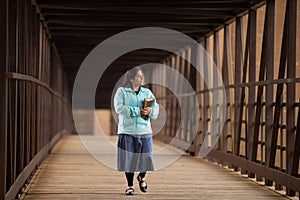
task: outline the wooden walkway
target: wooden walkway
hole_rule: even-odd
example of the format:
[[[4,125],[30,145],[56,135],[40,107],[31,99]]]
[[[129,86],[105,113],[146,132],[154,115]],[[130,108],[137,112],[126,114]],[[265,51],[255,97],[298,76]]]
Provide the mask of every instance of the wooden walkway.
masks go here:
[[[44,199],[110,199],[219,199],[241,199],[245,200],[262,199],[271,199],[287,199],[281,195],[240,176],[236,173],[201,159],[184,155],[173,164],[163,169],[153,172],[147,173],[148,193],[140,193],[136,179],[134,180],[135,188],[135,196],[125,196],[124,191],[126,187],[126,182],[125,177],[122,173],[109,168],[102,164],[89,154],[82,144],[78,136],[65,136],[55,147],[51,154],[41,166],[36,176],[29,187],[24,197],[25,200]]]

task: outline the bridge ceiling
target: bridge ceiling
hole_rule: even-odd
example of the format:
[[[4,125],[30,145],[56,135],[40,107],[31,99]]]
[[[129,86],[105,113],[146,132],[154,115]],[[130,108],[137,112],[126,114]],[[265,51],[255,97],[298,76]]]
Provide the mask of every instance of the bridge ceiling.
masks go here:
[[[215,30],[220,28],[225,24],[235,19],[235,17],[243,14],[249,9],[265,2],[261,0],[155,0],[149,1],[133,0],[129,1],[105,0],[100,1],[92,0],[35,0],[38,6],[47,26],[52,41],[56,47],[60,56],[67,74],[70,88],[72,88],[75,77],[79,67],[85,57],[93,48],[104,40],[118,33],[135,28],[144,27],[160,27],[172,29],[188,35],[194,39],[198,39],[211,33]],[[137,65],[152,62],[158,62],[170,54],[164,51],[149,49],[144,49],[125,54],[111,64],[106,73],[99,84],[99,88],[102,92],[96,96],[97,107],[110,107],[110,99],[104,97],[110,97],[114,84],[125,71],[130,68]]]

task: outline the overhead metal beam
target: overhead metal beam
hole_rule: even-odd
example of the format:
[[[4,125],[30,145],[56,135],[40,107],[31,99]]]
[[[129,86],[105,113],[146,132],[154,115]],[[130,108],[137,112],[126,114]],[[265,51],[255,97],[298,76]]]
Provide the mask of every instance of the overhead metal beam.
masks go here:
[[[147,2],[142,2],[139,0],[132,0],[125,2],[121,2],[117,0],[106,0],[100,2],[104,4],[104,5],[109,4],[109,5],[114,4],[119,4],[123,5],[134,4],[148,5],[157,4],[166,4],[185,3],[191,3],[210,4],[214,4],[219,3],[217,4],[225,3],[229,4],[240,3],[249,3],[249,0],[203,0],[199,1],[195,0],[167,0],[163,1],[155,0]],[[76,4],[78,3],[82,3],[82,1],[80,0],[64,0],[63,3],[72,3]],[[49,0],[38,0],[36,1],[40,4],[49,4]],[[51,0],[50,3],[54,3],[58,4],[63,2],[60,0]],[[87,4],[94,3],[96,2],[93,0],[86,0],[84,3],[86,2]]]
[[[205,25],[207,26],[216,24],[220,25],[225,23],[224,22],[221,18],[216,18],[218,17],[207,19],[208,18],[197,17],[191,18],[184,16],[186,17],[170,17],[166,16],[163,19],[161,15],[153,17],[149,15],[137,15],[139,16],[133,14],[124,16],[120,15],[115,15],[111,14],[107,16],[99,15],[80,15],[76,16],[72,15],[58,15],[60,16],[54,15],[56,16],[48,15],[45,19],[46,21],[50,23],[53,21],[76,21],[74,22],[81,21],[97,23],[98,22],[102,24],[103,22],[103,26],[108,26],[105,24],[110,24],[110,23],[114,24],[118,24],[129,23],[129,26],[132,22],[133,24],[138,23],[146,24],[151,23],[176,24],[180,23],[183,25],[187,24],[188,25]]]
[[[155,7],[139,6],[104,6],[100,4],[89,5],[87,4],[77,4],[72,3],[68,4],[39,4],[39,5],[42,9],[47,8],[55,9],[78,10],[83,10],[88,11],[86,10],[95,11],[117,11],[120,13],[129,13],[127,12],[138,14],[140,13],[145,14],[145,13],[152,14],[170,14],[174,15],[177,14],[181,14],[185,15],[188,13],[189,15],[200,16],[206,15],[207,16],[230,16],[234,17],[236,14],[234,10],[220,10],[216,11],[206,10],[199,10],[198,7],[190,7],[173,8],[170,6],[165,8],[161,7],[159,8]]]
[[[74,10],[56,9],[47,8],[43,9],[43,15],[44,15],[48,17],[71,16],[78,17],[89,17],[94,16],[97,18],[101,17],[104,19],[110,19],[108,18],[117,19],[130,19],[135,18],[138,16],[146,20],[151,18],[160,20],[165,18],[170,19],[185,19],[214,20],[218,20],[222,21],[228,17],[232,18],[233,16],[226,16],[221,17],[217,15],[206,15],[205,12],[199,11],[198,15],[193,15],[188,12],[184,14],[183,13],[179,14],[169,13],[162,13],[154,15],[154,16],[150,13],[144,13],[124,12],[126,11],[120,12],[108,11],[86,10]]]
[[[79,18],[79,19],[75,20],[68,17],[64,18],[54,19],[50,19],[46,22],[50,25],[48,26],[53,26],[52,24],[58,25],[56,24],[71,26],[81,26],[85,27],[89,26],[100,27],[117,27],[121,28],[124,27],[128,27],[128,29],[132,28],[148,26],[162,26],[168,28],[174,29],[179,28],[183,29],[187,28],[193,28],[196,32],[197,28],[199,30],[204,29],[213,30],[214,26],[218,25],[216,24],[211,24],[191,23],[185,22],[187,23],[175,22],[161,22],[157,21],[149,22],[144,22],[143,20],[137,21],[115,21],[107,22],[99,20],[98,21],[92,20],[83,20]]]
[[[227,9],[248,8],[248,4],[249,4],[247,0],[237,1],[238,0],[232,1],[204,1],[186,0],[182,1],[178,0],[174,0],[172,1],[153,1],[149,2],[133,1],[126,2],[114,1],[101,1],[101,6],[137,6],[158,7],[156,6],[162,7],[166,7],[179,8],[184,6],[197,7],[195,6],[200,7],[203,9],[213,9],[211,10],[220,9]],[[57,4],[55,5],[77,4],[81,4],[82,2],[83,1],[77,0],[73,1],[65,0],[64,1],[56,0],[49,1],[45,0],[38,0],[39,4],[44,5],[50,5]],[[84,3],[86,5],[98,5],[99,7],[99,3],[92,0],[85,0]]]

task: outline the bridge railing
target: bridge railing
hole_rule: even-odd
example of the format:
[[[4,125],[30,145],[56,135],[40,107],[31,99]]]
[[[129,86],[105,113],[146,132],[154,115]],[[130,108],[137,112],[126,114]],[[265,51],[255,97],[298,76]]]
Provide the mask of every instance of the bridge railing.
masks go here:
[[[31,179],[37,168],[47,156],[56,142],[61,138],[63,134],[68,133],[74,130],[69,99],[69,92],[65,75],[62,70],[62,64],[54,46],[52,45],[36,7],[30,1],[16,0],[9,1],[5,0],[0,2],[1,23],[0,38],[0,59],[1,63],[0,80],[0,92],[1,96],[0,101],[1,114],[0,158],[1,162],[0,171],[0,199],[15,199],[24,189]]]
[[[299,64],[300,60],[299,53],[296,57],[296,46],[299,50],[300,31],[297,27],[297,17],[299,20],[299,7],[297,0],[289,0],[284,4],[278,1],[270,0],[264,5],[257,8],[251,8],[245,15],[237,17],[235,21],[225,25],[210,35],[199,39],[205,50],[212,55],[214,61],[218,67],[223,79],[227,98],[227,112],[221,114],[225,115],[225,124],[221,127],[214,128],[220,136],[215,147],[206,158],[220,163],[260,181],[264,181],[267,186],[273,186],[279,190],[285,189],[287,195],[293,196],[300,192],[300,168],[299,164],[300,144],[300,132],[299,105],[300,93],[299,86],[300,76],[298,72],[300,68]],[[172,67],[186,77],[194,89],[199,103],[200,113],[199,119],[193,118],[192,113],[196,105],[193,101],[194,96],[183,95],[177,97],[165,87],[153,84],[152,88],[160,104],[166,109],[167,119],[163,130],[156,137],[166,142],[176,139],[175,145],[197,156],[206,135],[210,139],[214,133],[211,124],[211,115],[217,115],[221,117],[219,105],[213,103],[210,97],[210,92],[219,88],[207,88],[202,78],[189,63],[193,59],[197,59],[199,64],[204,66],[203,75],[212,81],[214,77],[209,75],[205,69],[208,57],[202,52],[196,51],[187,47],[177,54],[167,58],[161,63]],[[154,71],[154,76],[162,82],[167,78],[172,78],[163,73],[158,78]],[[190,116],[184,116],[185,120],[181,120],[182,109],[187,109]],[[181,108],[178,102],[179,98],[186,102],[186,107]],[[198,130],[194,131],[195,120],[199,122]],[[181,87],[180,83],[174,81],[174,83]]]

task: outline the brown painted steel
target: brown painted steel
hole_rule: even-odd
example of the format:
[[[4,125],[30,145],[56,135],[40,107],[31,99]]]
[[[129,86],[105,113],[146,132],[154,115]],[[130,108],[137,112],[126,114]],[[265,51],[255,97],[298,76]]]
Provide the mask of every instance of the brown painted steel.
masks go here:
[[[184,2],[177,0],[170,2],[155,1],[150,3],[145,3],[138,1],[126,2],[126,4],[117,1],[107,2],[98,2],[88,1],[84,3],[77,1],[72,2],[63,0],[50,2],[32,0],[33,4],[38,6],[37,10],[42,13],[41,19],[45,21],[46,30],[49,36],[56,45],[59,52],[65,68],[68,68],[68,86],[72,88],[76,75],[76,73],[86,54],[94,47],[108,37],[129,29],[143,27],[160,27],[173,29],[189,36],[196,40],[200,38],[208,35],[223,28],[224,24],[234,21],[236,16],[241,16],[245,14],[249,8],[256,8],[264,3],[264,0],[246,1],[234,0],[229,2],[225,1],[214,1],[196,2],[192,0],[188,0]],[[159,62],[166,58],[165,52],[154,56],[147,53],[142,53],[142,56],[134,56],[134,59],[143,60],[139,63],[126,59],[131,57],[130,56],[112,64],[111,69],[121,74],[125,73],[125,68],[129,68],[135,65],[152,62]],[[116,74],[110,71],[107,80],[103,80],[101,93],[106,95],[96,95],[97,103],[96,107],[110,108],[110,100],[102,97],[111,95],[111,87],[117,80],[111,80],[111,74]]]
[[[249,158],[250,159],[255,162],[256,162],[257,158],[257,152],[259,136],[259,132],[261,127],[261,119],[262,103],[263,87],[265,86],[258,86],[256,99],[255,121],[254,119],[255,125],[252,138],[253,144],[251,155]],[[266,48],[268,44],[267,45],[268,25],[268,13],[269,7],[267,3],[267,7],[266,9],[264,26],[263,39],[261,57],[260,67],[259,74],[259,81],[263,81],[265,77],[266,66],[265,61],[266,63],[266,57],[268,49]]]
[[[238,143],[240,144],[240,141],[242,141],[243,138],[241,137],[242,127],[242,126],[244,122],[243,118],[244,114],[245,98],[245,87],[242,87],[239,111],[238,118],[238,127],[237,127],[239,138],[240,136],[240,140]],[[246,81],[247,72],[248,64],[249,49],[250,43],[250,29],[247,29],[246,41],[246,45],[244,55],[243,65],[242,78],[242,83],[245,83]],[[249,16],[248,20],[248,24],[247,27],[249,27],[251,18]],[[247,148],[245,148],[245,157],[247,154]],[[247,135],[247,129],[246,127],[245,129],[245,135]],[[246,126],[247,128],[247,123],[246,121]],[[245,172],[242,169],[243,173]],[[247,139],[247,136],[246,138],[243,139]],[[246,140],[245,143],[247,144]],[[240,156],[240,151],[239,154]],[[239,146],[238,148],[240,148]]]
[[[0,167],[0,197],[14,198],[40,162],[50,149],[54,142],[58,140],[63,129],[72,131],[73,127],[71,116],[69,90],[75,77],[77,69],[85,54],[105,38],[120,31],[145,25],[155,25],[178,30],[197,40],[201,36],[206,50],[214,53],[214,61],[220,65],[220,46],[219,29],[224,30],[222,71],[227,97],[234,92],[234,106],[228,101],[228,108],[234,107],[234,114],[226,113],[226,121],[221,139],[218,142],[218,150],[212,151],[208,158],[224,164],[233,165],[236,170],[241,169],[242,173],[247,172],[250,177],[264,178],[267,186],[274,182],[277,189],[282,185],[287,187],[287,194],[293,196],[295,191],[299,192],[299,109],[297,127],[295,123],[295,88],[300,79],[295,77],[296,47],[296,14],[297,0],[287,1],[286,13],[278,79],[274,81],[274,0],[267,1],[259,81],[256,81],[256,10],[264,1],[259,0],[245,3],[198,3],[204,7],[197,7],[194,1],[183,2],[176,0],[171,7],[156,0],[152,6],[142,5],[137,1],[128,5],[120,5],[115,2],[108,2],[104,5],[90,1],[83,5],[78,1],[69,4],[63,1],[54,2],[13,0],[0,2],[0,16],[1,26],[0,32],[1,48],[0,61],[5,60],[0,70],[0,90],[3,97],[0,101],[0,106],[6,112],[2,112],[0,128],[3,133],[0,139],[1,149],[0,158],[5,161],[5,165]],[[178,130],[180,134],[174,139],[176,145],[197,155],[205,134],[222,133],[220,126],[210,127],[211,115],[218,115],[216,101],[210,102],[209,92],[222,89],[215,84],[213,89],[204,87],[197,94],[201,102],[200,131],[192,134],[194,119],[188,115],[183,124],[179,125],[180,113],[177,99],[166,91],[159,93],[168,95],[162,98],[167,99],[165,105],[168,117],[163,134],[156,136],[167,142],[173,139]],[[127,58],[115,65],[115,73],[123,74],[116,66],[158,61],[164,58],[165,63],[179,71],[192,83],[192,87],[197,88],[196,71],[180,57],[163,53],[151,53],[147,50],[136,54],[139,59]],[[230,38],[229,24],[236,16],[235,49],[235,71],[234,84],[230,86],[229,73],[231,68],[229,52]],[[242,47],[244,30],[241,17],[249,11],[245,50]],[[196,59],[196,49],[182,50],[183,57],[189,60]],[[118,7],[121,16],[127,15],[120,25],[119,16],[113,16],[111,12]],[[188,103],[187,110],[193,110],[191,97],[181,97]],[[287,102],[282,102],[284,85],[287,86]],[[276,84],[277,89],[274,115],[273,89]],[[188,147],[195,134],[197,135],[192,148]],[[280,166],[275,166],[275,157],[280,157]],[[210,48],[210,37],[213,33],[214,46]],[[246,123],[245,133],[246,137],[242,137],[242,127]],[[283,144],[282,140],[286,131],[287,145]],[[286,122],[283,118],[283,109],[287,109]],[[204,66],[208,64],[207,56],[203,56]],[[261,148],[260,160],[257,159],[258,148]],[[208,71],[204,67],[204,75],[208,78]],[[59,8],[68,8],[65,14]],[[136,14],[145,20],[142,24]],[[265,122],[261,119],[265,110]],[[278,133],[280,129],[280,141],[278,145]],[[263,158],[263,148],[265,148],[265,162]],[[286,170],[282,163],[286,159]],[[266,94],[266,101],[260,98]],[[156,13],[153,17],[148,15]],[[68,72],[68,77],[63,73]],[[157,5],[161,6],[158,10]]]
[[[0,166],[0,199],[4,199],[6,191],[6,165],[7,161],[6,157],[7,151],[7,106],[6,108],[7,102],[7,81],[5,75],[7,71],[7,25],[8,27],[7,20],[7,9],[8,1],[4,0],[0,2],[0,62],[2,63],[0,67],[0,92],[1,96],[0,101],[0,110],[1,108],[0,117],[0,153],[0,161],[1,159],[2,163]]]
[[[71,133],[73,129],[69,101],[65,99],[68,94],[68,90],[62,90],[63,86],[62,72],[61,69],[62,65],[52,52],[50,56],[51,45],[44,29],[44,26],[36,12],[36,7],[32,5],[29,1],[16,0],[8,1],[1,1],[1,19],[6,20],[1,22],[1,26],[0,33],[2,46],[0,59],[3,64],[1,67],[1,95],[2,93],[1,104],[2,109],[1,116],[1,130],[3,133],[0,140],[1,146],[1,160],[4,161],[0,171],[1,175],[0,187],[0,199],[11,199],[15,198],[25,185],[29,183],[30,179],[35,171],[37,166],[46,156],[53,145],[54,138],[61,137],[63,129]],[[52,75],[57,83],[54,87],[50,83],[50,69],[56,71]],[[63,118],[69,119],[63,124],[59,123],[58,127],[54,121],[63,121]],[[50,63],[55,63],[55,67],[50,67]]]
[[[228,74],[229,66],[231,63],[230,50],[231,52],[230,43],[231,43],[230,38],[230,30],[228,25],[226,25],[224,29],[224,37],[223,42],[224,40],[223,51],[223,59],[222,70],[222,74],[224,85],[229,85],[229,76]],[[229,89],[226,89],[226,93],[227,103],[226,107],[227,109],[225,115],[225,121],[223,129],[221,136],[222,136],[220,140],[222,140],[222,147],[221,147],[224,152],[226,152],[230,151],[228,148],[228,138],[232,136],[229,130],[228,130],[230,123],[229,125],[230,113],[230,96]]]
[[[297,191],[300,191],[300,189],[299,178],[290,175],[275,169],[262,165],[259,163],[252,162],[244,158],[236,156],[231,154],[227,154],[223,152],[215,150],[211,150],[210,156],[220,159],[229,163],[233,163],[235,166],[239,166],[244,169],[247,170],[251,171],[254,173],[258,174],[263,177],[268,177],[269,179],[282,184],[291,188]]]
[[[257,12],[258,11],[250,9],[248,17],[249,19],[249,23],[247,28],[249,31],[249,60],[248,81],[251,82],[255,82],[256,80],[256,49],[257,21]],[[247,159],[251,159],[253,146],[253,137],[255,117],[255,101],[256,89],[254,86],[250,86],[249,88],[248,86],[248,95],[247,116],[247,125],[246,144],[247,148],[246,149],[246,157]],[[252,178],[254,177],[254,173],[248,172],[248,176]]]
[[[208,92],[204,92],[203,95],[203,130],[202,134],[204,139],[209,133],[208,134],[209,126],[208,128],[209,122],[209,107],[210,109],[209,100],[209,94]],[[204,42],[204,49],[207,51],[209,51],[210,45],[209,40],[206,38]],[[208,65],[209,61],[208,59],[209,59],[205,53],[206,52],[203,52],[204,66]],[[204,70],[204,77],[208,77],[206,78],[209,79],[208,72],[208,71],[207,67],[205,67]],[[208,88],[207,87],[206,83],[204,86],[204,89]],[[206,80],[209,81],[211,80]]]
[[[221,149],[221,140],[215,141],[217,140],[217,136],[219,136],[220,132],[220,128],[219,123],[220,119],[218,113],[219,108],[220,110],[220,106],[218,103],[219,95],[219,91],[214,91],[212,97],[212,102],[211,117],[212,123],[215,125],[211,127],[211,134],[212,142],[215,143],[216,143],[216,148]],[[215,66],[212,71],[213,71],[213,78],[212,76],[213,82],[213,88],[217,88],[218,87],[218,83],[217,70],[220,66],[220,43],[219,32],[214,32],[213,49],[213,59]],[[207,67],[211,67],[213,66],[209,66]]]
[[[290,175],[294,176],[297,176],[298,174],[299,165],[300,149],[300,144],[299,146],[300,142],[300,110],[298,106],[297,124],[296,134],[294,146],[294,151],[292,161],[293,159],[292,174]]]
[[[267,30],[267,39],[266,37],[267,43],[266,47],[267,49],[265,62],[266,64],[266,81],[273,80],[274,80],[274,41],[275,33],[274,29],[275,23],[275,0],[269,0],[267,3],[266,13],[268,13],[265,18],[267,21],[266,23],[268,24],[266,28]],[[266,98],[265,111],[266,109],[265,118],[265,162],[267,166],[270,160],[269,154],[271,147],[271,137],[273,126],[273,115],[274,89],[274,85],[267,85],[266,88]],[[271,185],[271,182],[266,179],[265,181],[265,185]]]
[[[287,83],[286,101],[287,99],[286,114],[286,169],[288,174],[292,174],[293,160],[292,161],[294,151],[295,133],[295,109],[294,105],[295,101],[295,83]],[[291,0],[287,2],[288,22],[287,29],[288,27],[287,54],[287,78],[295,78],[296,72],[296,42],[297,16],[297,0]],[[295,192],[288,189],[286,193],[290,196],[294,196]]]
[[[235,42],[235,78],[234,82],[235,84],[239,84],[244,83],[241,78],[242,76],[242,23],[241,18],[237,18],[236,21],[236,30],[235,35],[236,33]],[[240,156],[240,145],[241,131],[239,130],[239,126],[241,122],[240,109],[244,106],[240,104],[242,88],[237,87],[234,91],[234,101],[235,99],[234,108],[234,155]],[[234,169],[237,170],[237,168]]]
[[[269,0],[264,10],[265,19],[262,48],[260,62],[259,80],[256,82],[256,70],[257,72],[256,55],[257,51],[256,42],[260,36],[256,34],[256,27],[260,24],[256,24],[256,9],[250,10],[248,14],[248,26],[244,29],[242,25],[242,18],[237,18],[236,24],[235,43],[235,77],[234,84],[230,85],[225,71],[223,77],[227,94],[234,93],[235,97],[234,105],[229,105],[229,109],[234,106],[235,111],[233,115],[228,115],[228,120],[224,127],[223,134],[230,126],[230,130],[234,132],[234,137],[223,135],[218,143],[218,149],[215,149],[207,158],[224,164],[225,162],[230,167],[235,167],[236,170],[240,169],[242,173],[248,173],[248,177],[255,178],[260,181],[264,180],[266,185],[274,185],[276,189],[281,190],[285,185],[288,195],[293,196],[295,191],[299,192],[300,179],[299,178],[299,130],[295,123],[295,118],[294,114],[298,108],[299,103],[295,103],[295,85],[300,82],[300,78],[295,77],[295,39],[295,23],[297,16],[292,8],[298,7],[294,3],[289,2],[286,8],[286,14],[282,39],[278,78],[274,80],[274,48],[275,0]],[[208,88],[204,87],[200,87],[201,80],[197,87],[201,89],[196,92],[200,100],[203,105],[199,122],[203,123],[198,133],[206,133],[210,137],[213,127],[209,127],[210,117],[214,113],[216,104],[210,101],[208,94],[213,91],[221,89],[220,87]],[[205,48],[209,52],[214,52],[214,60],[218,63],[219,42],[218,33],[214,32],[213,40],[214,42],[214,47],[210,49],[211,34],[203,39]],[[224,31],[223,69],[225,70],[228,55],[229,43],[225,35],[230,33],[227,32],[225,26]],[[245,49],[242,48],[242,36],[245,29],[247,31]],[[292,116],[290,121],[285,116],[284,109],[289,110]],[[202,144],[205,134],[197,138],[197,144]],[[288,97],[283,98],[285,91],[284,85],[288,85],[286,91],[290,91]],[[276,98],[274,103],[273,90],[277,87]],[[185,149],[185,144],[177,140],[178,145]],[[198,146],[194,144],[189,150],[196,151]],[[206,58],[202,57],[204,66],[206,66]],[[285,73],[289,65],[289,74],[287,77]],[[231,139],[233,143],[232,147],[227,144]],[[285,167],[292,166],[291,173]],[[204,67],[204,75],[208,77],[207,71]],[[245,133],[242,134],[242,128],[245,124]],[[175,98],[170,95],[164,98]],[[234,122],[228,123],[232,118]],[[193,152],[197,156],[199,152]],[[189,134],[187,130],[184,134]],[[285,140],[289,142],[285,145]],[[240,69],[243,64],[243,70]],[[288,102],[284,102],[286,98]]]

